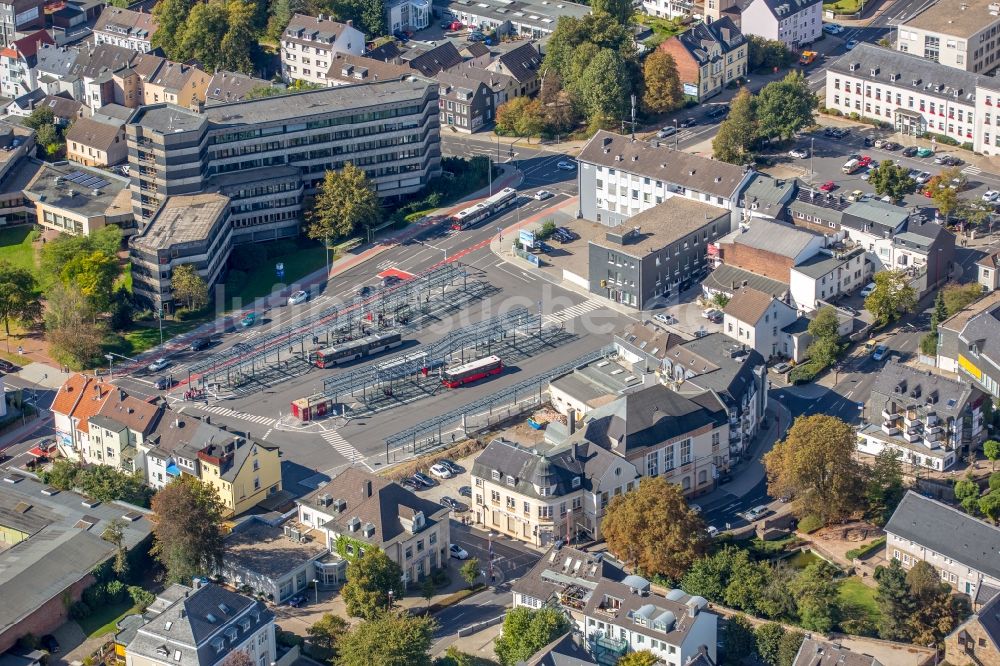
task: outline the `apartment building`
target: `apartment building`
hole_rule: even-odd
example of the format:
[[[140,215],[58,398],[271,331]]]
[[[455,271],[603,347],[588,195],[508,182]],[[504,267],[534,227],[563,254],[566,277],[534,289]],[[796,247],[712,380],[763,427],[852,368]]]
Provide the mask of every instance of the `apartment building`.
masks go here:
[[[277,660],[274,613],[261,602],[217,585],[195,582],[193,588],[175,583],[164,590],[144,614],[145,621],[125,648],[124,666],[164,666],[168,664],[183,666],[211,666],[223,663],[230,654],[237,651],[244,652],[256,666],[268,666]]]
[[[509,35],[532,39],[540,39],[554,32],[559,18],[564,16],[580,19],[592,13],[589,6],[571,2],[552,3],[547,0],[526,0],[512,8],[507,0],[483,0],[473,3],[462,0],[439,0],[433,3],[433,12],[443,19],[460,21],[466,26],[479,28],[487,32],[496,30],[499,36]]]
[[[696,23],[689,29],[663,42],[658,48],[673,57],[682,83],[685,96],[699,103],[721,92],[725,86],[746,75],[749,46],[746,37],[727,16],[711,23]]]
[[[94,26],[93,31],[95,44],[111,44],[143,53],[153,50],[152,37],[158,28],[157,22],[151,13],[142,10],[138,11],[112,6],[106,6]]]
[[[111,391],[96,413],[89,418],[89,438],[80,450],[80,456],[85,463],[107,465],[130,474],[139,473],[146,477],[145,459],[141,448],[157,426],[165,411],[162,405],[155,405],[128,394],[121,389]]]
[[[127,148],[123,121],[114,120],[110,122],[89,118],[77,118],[65,134],[67,157],[72,161],[91,167],[106,167],[119,164],[127,160]]]
[[[976,606],[977,612],[966,619],[950,634],[944,640],[946,662],[958,666],[979,666],[983,664],[1000,664],[1000,595],[994,590],[990,599]]]
[[[667,300],[678,298],[680,292],[708,271],[708,249],[710,244],[732,230],[732,212],[716,206],[672,194],[663,203],[644,209],[617,226],[608,226],[602,237],[591,238],[588,244],[588,280],[591,293],[598,294],[618,303],[641,309],[647,309]]]
[[[37,61],[37,53],[41,44],[53,44],[52,38],[43,29],[15,40],[7,46],[0,49],[0,90],[5,97],[16,98],[33,91],[38,87],[37,72],[35,68]]]
[[[218,193],[169,196],[147,226],[137,235],[132,237],[129,244],[134,297],[155,310],[162,308],[169,313],[182,305],[174,302],[171,282],[172,271],[182,265],[193,264],[210,290],[221,280],[232,246],[232,227],[229,210],[230,198]]]
[[[589,442],[579,442],[542,451],[502,439],[495,439],[475,459],[471,473],[473,489],[473,508],[476,524],[537,546],[547,547],[559,539],[567,541],[583,537],[589,540],[601,540],[600,524],[610,499],[636,488],[640,474],[631,463]],[[576,416],[572,413],[569,428],[571,435],[576,425]]]
[[[241,215],[240,242],[297,235],[301,209],[300,195],[312,195],[327,170],[341,169],[348,162],[364,169],[382,199],[392,200],[415,192],[440,172],[440,142],[438,112],[439,84],[414,77],[403,81],[384,81],[362,86],[344,86],[206,107],[201,113],[165,104],[142,107],[126,127],[130,157],[133,211],[142,225],[147,225],[168,196],[217,190],[223,182],[243,194],[230,196],[232,213]],[[294,173],[274,191],[261,190],[254,180],[283,169]]]
[[[431,0],[390,0],[384,3],[385,20],[391,34],[418,31],[428,27],[433,16]]]
[[[349,467],[337,475],[334,479],[298,500],[298,522],[322,534],[327,548],[343,561],[353,560],[369,548],[378,548],[402,568],[404,583],[419,583],[435,569],[446,566],[449,561],[450,534],[449,509],[439,504],[416,495],[394,482],[356,467]]]
[[[693,13],[695,3],[690,0],[643,0],[642,5],[643,11],[650,16],[672,19],[685,16]]]
[[[1000,63],[1000,4],[992,0],[962,0],[954,3],[930,3],[898,25],[896,33],[896,47],[899,51],[912,54],[949,67],[973,73],[991,73]]]
[[[781,356],[787,356],[787,352],[781,343],[784,336],[784,328],[798,319],[798,313],[795,308],[769,294],[747,287],[737,290],[723,309],[723,333],[728,337],[757,351],[764,359],[769,360]]]
[[[208,105],[242,101],[252,91],[271,87],[271,82],[236,72],[222,71],[216,71],[210,80],[207,88],[205,101]]]
[[[327,86],[327,73],[331,67],[333,54],[340,53],[360,55],[365,51],[365,35],[354,27],[352,22],[341,23],[321,14],[315,17],[296,13],[289,23],[281,37],[281,55],[282,77],[287,81],[297,80]]]
[[[542,57],[537,47],[532,41],[502,53],[486,66],[486,70],[499,74],[512,77],[517,83],[519,87],[514,96],[530,96],[538,92],[540,88],[540,71],[542,63]]]
[[[977,123],[977,88],[986,78],[925,59],[920,55],[901,52],[862,42],[854,49],[830,64],[826,76],[826,105],[847,115],[852,113],[891,124],[896,131],[912,135],[932,133],[945,135],[961,143],[971,144],[978,151],[978,146],[992,145],[984,136],[991,134],[988,123]],[[992,100],[1000,98],[990,97],[988,106],[992,106]],[[993,139],[997,139],[997,133],[992,131]]]
[[[636,140],[602,130],[595,134],[579,155],[578,181],[580,196],[578,215],[584,219],[598,222],[611,227],[621,225],[638,213],[658,205],[673,196],[679,196],[736,212],[739,208],[739,194],[754,175],[752,170],[672,149],[666,145]]]
[[[888,448],[896,452],[901,460],[913,466],[942,471],[949,469],[954,463],[979,447],[986,437],[983,408],[986,397],[982,391],[970,385],[904,365],[893,359],[884,365],[876,377],[865,411],[868,422],[858,432],[858,451],[873,456]]]
[[[791,269],[814,256],[827,244],[827,238],[820,234],[786,224],[760,219],[753,219],[716,241],[713,255],[717,262],[736,267],[783,283],[788,284]]]
[[[436,77],[440,85],[439,97],[440,125],[455,131],[468,134],[482,130],[492,124],[495,118],[494,96],[492,90],[482,81],[472,80],[458,73],[443,70]]]
[[[887,535],[885,556],[887,560],[897,559],[906,570],[922,560],[928,562],[955,591],[975,598],[980,587],[987,586],[995,590],[1000,588],[1000,560],[996,557],[1000,549],[1000,528],[973,517],[958,509],[912,491],[908,491],[884,528]]]
[[[743,6],[740,18],[740,25],[743,33],[781,42],[791,49],[798,49],[822,37],[822,0],[752,0]]]
[[[971,382],[994,397],[1000,397],[1000,328],[1000,292],[993,292],[939,324],[937,365],[941,370],[957,373],[962,381]]]
[[[96,230],[112,224],[119,226],[125,236],[135,233],[135,223],[132,214],[127,180],[113,173],[64,161],[58,164],[44,164],[23,191],[24,196],[34,206],[37,223],[45,228],[73,235],[87,235]]]
[[[44,0],[4,0],[0,5],[0,47],[8,47],[17,39],[25,34],[45,28]]]

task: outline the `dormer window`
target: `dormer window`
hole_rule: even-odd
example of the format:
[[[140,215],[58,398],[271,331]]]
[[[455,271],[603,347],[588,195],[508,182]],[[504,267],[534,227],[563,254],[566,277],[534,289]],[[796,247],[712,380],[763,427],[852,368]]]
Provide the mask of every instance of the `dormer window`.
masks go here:
[[[506,480],[506,484],[511,487],[515,487],[516,479],[511,475],[507,475]]]
[[[572,488],[579,488],[581,485],[581,478],[579,476],[572,478],[571,484]]]
[[[498,470],[492,470],[492,480],[497,481],[501,481],[501,477],[502,475],[500,471]]]

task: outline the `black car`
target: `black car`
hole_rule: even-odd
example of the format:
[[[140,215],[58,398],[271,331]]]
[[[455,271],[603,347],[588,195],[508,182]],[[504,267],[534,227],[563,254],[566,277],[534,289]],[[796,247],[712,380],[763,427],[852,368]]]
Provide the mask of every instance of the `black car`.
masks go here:
[[[357,295],[363,298],[370,296],[375,292],[375,288],[369,285],[366,285],[359,288]]]
[[[457,511],[463,506],[456,500],[448,496],[443,496],[440,500],[440,504]]]
[[[680,128],[688,128],[697,125],[697,119],[693,117],[689,117],[678,124]]]
[[[448,469],[451,473],[456,475],[460,474],[464,471],[463,468],[458,465],[452,461],[447,459],[443,459],[438,461],[438,463]]]
[[[867,147],[871,147],[873,144],[873,140],[869,137],[865,137],[864,140],[864,146]]]
[[[579,236],[566,227],[556,227],[556,232],[564,235],[571,240],[575,239]]]
[[[10,362],[4,359],[0,359],[0,370],[7,373],[12,373],[17,371],[17,366]]]
[[[902,150],[901,154],[906,157],[912,157],[916,155],[919,149],[915,146],[908,146]]]
[[[724,104],[714,107],[708,111],[707,116],[711,119],[718,119],[728,115],[730,109],[729,105]]]
[[[163,376],[156,379],[154,383],[154,387],[158,390],[166,390],[172,387],[175,383],[173,377]]]
[[[458,491],[460,496],[468,497],[472,498],[472,490],[470,486],[461,486]]]
[[[394,275],[390,275],[385,277],[382,281],[382,287],[389,287],[393,286],[402,282],[402,279]]]
[[[45,634],[40,640],[41,646],[51,654],[57,654],[60,650],[60,646],[56,638],[50,634]]]
[[[193,341],[190,346],[190,351],[200,351],[209,348],[212,344],[212,339],[209,337],[201,337],[203,338],[198,338]]]
[[[546,253],[550,253],[553,251],[553,247],[542,241],[535,242],[535,247],[541,252]]]
[[[399,482],[401,486],[408,490],[413,491],[417,491],[423,488],[408,477],[403,479]]]

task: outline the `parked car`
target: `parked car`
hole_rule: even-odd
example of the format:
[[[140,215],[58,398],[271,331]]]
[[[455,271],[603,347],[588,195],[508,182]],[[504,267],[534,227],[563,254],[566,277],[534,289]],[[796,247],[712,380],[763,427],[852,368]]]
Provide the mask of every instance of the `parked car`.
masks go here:
[[[12,373],[17,371],[18,367],[14,364],[4,359],[0,359],[0,370],[7,373]]]
[[[472,497],[472,488],[469,486],[461,486],[458,491],[460,496],[467,497]]]
[[[874,175],[877,170],[877,167],[872,166],[863,171],[860,176],[863,181],[867,181]]]
[[[668,313],[658,313],[653,316],[653,319],[662,323],[668,325],[676,323],[676,318],[672,315]]]
[[[147,369],[151,372],[157,372],[164,369],[170,365],[170,361],[165,358],[158,358],[148,365]]]
[[[874,162],[873,158],[868,155],[864,155],[858,158],[858,162],[861,167],[866,167],[871,166]]]
[[[659,139],[667,138],[677,133],[677,128],[673,126],[667,126],[658,131],[656,135]]]
[[[299,594],[292,597],[286,602],[288,606],[292,607],[297,608],[304,604],[306,601],[305,595]]]
[[[908,146],[902,149],[901,154],[906,157],[912,157],[916,155],[919,149],[915,146]]]
[[[932,175],[928,172],[922,170],[914,179],[917,184],[925,184],[931,179]]]
[[[287,305],[296,305],[307,301],[309,297],[309,293],[304,290],[297,290],[290,295],[287,300]]]
[[[403,479],[399,482],[401,486],[408,490],[415,492],[421,489],[421,486],[417,484],[411,479],[408,477]]]
[[[438,460],[438,464],[442,465],[448,469],[452,474],[456,475],[462,473],[464,469],[452,461],[447,459]]]
[[[60,652],[60,645],[55,637],[51,634],[47,634],[41,637],[40,642],[42,648],[51,654],[56,654]]]
[[[398,276],[394,275],[389,275],[382,279],[382,287],[390,287],[400,283],[404,280]]]
[[[253,325],[256,321],[256,316],[255,312],[249,312],[242,318],[241,322],[241,326],[245,328]]]
[[[449,496],[443,496],[440,500],[440,504],[449,508],[456,511],[460,511],[463,505],[461,505],[458,501],[454,499]]]
[[[900,144],[896,143],[892,141],[885,141],[882,146],[882,149],[888,151],[894,151],[900,149]]]
[[[465,560],[469,558],[469,553],[457,544],[450,544],[449,549],[450,557],[461,560]]]
[[[212,345],[213,341],[211,337],[207,336],[194,339],[189,347],[191,351],[200,351],[208,348]]]
[[[729,114],[730,108],[728,104],[723,104],[711,107],[707,113],[707,117],[714,120],[719,119]]]
[[[557,229],[553,233],[551,237],[564,244],[572,242],[573,238],[568,234]]]
[[[563,234],[571,240],[578,238],[578,234],[572,231],[568,228],[564,226],[556,227],[555,233]]]
[[[846,42],[844,46],[845,50],[849,51],[854,49],[858,45],[859,41],[855,39],[851,39]]]
[[[886,344],[879,344],[876,348],[872,356],[873,360],[877,361],[881,361],[885,358],[888,353],[889,349]]]
[[[849,194],[848,199],[849,201],[854,202],[861,201],[865,196],[863,191],[859,190],[854,190]]]
[[[748,510],[744,514],[744,516],[748,522],[754,522],[758,520],[769,513],[770,509],[765,505],[759,505]]]
[[[452,478],[453,474],[450,469],[443,465],[438,463],[431,466],[429,471],[436,477],[443,479],[447,479]]]
[[[876,286],[874,282],[869,283],[861,290],[860,295],[864,298],[866,298],[875,290]]]
[[[784,374],[791,370],[791,365],[786,362],[779,362],[771,367],[772,371],[778,374]]]
[[[789,156],[793,158],[800,159],[804,159],[808,157],[809,153],[808,149],[802,148],[796,148],[789,151]]]
[[[1000,197],[1000,192],[993,190],[987,190],[982,196],[982,201],[989,203],[995,203]]]
[[[155,380],[154,385],[155,390],[166,390],[172,387],[175,383],[172,377],[168,376],[162,376]]]
[[[535,193],[534,198],[537,200],[544,200],[549,198],[553,196],[551,192],[546,190],[540,190]]]
[[[823,192],[827,192],[827,193],[831,192],[837,188],[837,185],[832,181],[828,181],[820,185],[819,189]]]
[[[572,171],[576,170],[576,162],[564,160],[557,163],[557,167],[559,170]]]
[[[917,148],[916,156],[922,158],[930,157],[935,153],[932,149],[924,147]]]
[[[706,528],[706,532],[710,538],[714,538],[718,536],[719,530],[715,527],[710,525]]]
[[[822,27],[823,32],[831,35],[835,35],[841,32],[837,29],[841,27],[836,24],[830,23],[825,23]]]
[[[424,474],[420,472],[413,473],[413,478],[418,482],[427,488],[432,487],[437,484],[433,479]]]

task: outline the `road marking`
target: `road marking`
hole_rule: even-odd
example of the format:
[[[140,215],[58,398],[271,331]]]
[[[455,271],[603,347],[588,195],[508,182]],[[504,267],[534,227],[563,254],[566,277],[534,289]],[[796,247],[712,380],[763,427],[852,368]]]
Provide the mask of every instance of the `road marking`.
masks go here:
[[[266,440],[273,430],[273,428],[270,429],[269,428],[263,436],[262,439]]]
[[[214,405],[206,405],[192,404],[192,408],[207,412],[221,416],[247,421],[258,424],[272,427],[277,424],[277,419],[269,417],[238,412],[232,409]]]
[[[351,463],[358,462],[368,467],[364,460],[364,456],[343,437],[339,432],[335,431],[324,432],[321,436],[335,451]]]
[[[974,175],[978,175],[982,173],[982,169],[976,166],[972,165],[968,165],[961,170],[961,174]]]
[[[543,316],[543,323],[550,325],[562,323],[566,322],[577,317],[582,316],[601,307],[601,303],[592,300],[588,300],[584,302],[562,310],[558,312],[548,314]]]

